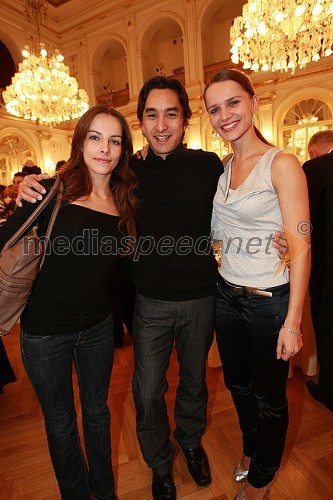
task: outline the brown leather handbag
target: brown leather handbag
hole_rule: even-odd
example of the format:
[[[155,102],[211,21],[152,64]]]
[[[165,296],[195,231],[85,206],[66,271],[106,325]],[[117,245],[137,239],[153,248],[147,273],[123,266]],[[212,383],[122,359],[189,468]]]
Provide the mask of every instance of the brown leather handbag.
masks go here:
[[[44,262],[46,250],[55,220],[60,207],[63,189],[63,185],[58,175],[54,184],[46,196],[36,209],[14,235],[10,239],[3,248],[0,257],[0,336],[7,335],[18,320],[22,313],[28,300],[30,294],[34,283]],[[57,200],[50,219],[45,237],[40,238],[34,229],[24,236],[23,236],[52,198],[58,189]]]

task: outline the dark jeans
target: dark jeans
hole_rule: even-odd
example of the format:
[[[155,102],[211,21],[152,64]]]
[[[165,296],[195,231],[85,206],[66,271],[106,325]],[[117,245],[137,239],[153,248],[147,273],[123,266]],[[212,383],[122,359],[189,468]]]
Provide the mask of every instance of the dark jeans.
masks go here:
[[[323,395],[327,403],[333,406],[333,339],[332,316],[333,298],[311,298],[311,314],[315,333],[318,357],[319,365],[318,384]]]
[[[134,345],[135,367],[132,385],[137,414],[137,435],[145,462],[158,474],[162,475],[170,470],[175,448],[170,440],[170,429],[165,398],[168,387],[166,375],[174,342],[176,347],[180,379],[177,391],[175,407],[175,417],[176,427],[174,436],[182,448],[194,448],[198,446],[207,424],[206,417],[208,394],[206,382],[206,359],[213,337],[214,297],[178,302],[157,300],[137,294],[134,324]]]
[[[44,416],[50,454],[62,497],[67,500],[89,500],[93,494],[99,497],[114,499],[114,480],[111,461],[110,426],[110,415],[107,402],[114,353],[112,329],[112,317],[110,317],[88,330],[69,334],[37,336],[21,332],[21,352],[24,365],[39,400]],[[77,426],[73,394],[72,371],[73,360],[77,372],[79,384],[85,447],[88,464],[87,468],[81,447]]]
[[[289,363],[275,358],[278,334],[287,312],[289,296],[289,285],[268,289],[273,292],[272,298],[230,291],[222,280],[218,287],[215,316],[217,341],[226,386],[231,393],[238,415],[243,438],[243,453],[252,459],[248,476],[249,483],[256,488],[264,487],[271,482],[280,465],[284,449],[288,422],[288,404],[286,396],[286,387]]]

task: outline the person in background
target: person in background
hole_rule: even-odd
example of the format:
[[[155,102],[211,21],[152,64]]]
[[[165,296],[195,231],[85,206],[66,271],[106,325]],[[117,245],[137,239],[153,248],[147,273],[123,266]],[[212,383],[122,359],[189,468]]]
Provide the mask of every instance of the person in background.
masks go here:
[[[311,250],[312,254],[312,264],[309,289],[311,300],[311,315],[315,333],[319,365],[318,382],[307,380],[306,385],[311,396],[318,401],[326,405],[329,410],[333,411],[333,333],[331,315],[333,304],[333,263],[331,253],[333,242],[333,130],[326,130],[315,133],[310,139],[308,146],[309,155],[311,159],[303,164],[303,169],[307,178],[310,204],[310,218],[313,229]]]
[[[56,163],[55,172],[58,172],[61,168],[66,162],[65,160],[60,160]]]
[[[5,200],[6,204],[8,204],[14,196],[13,191],[13,185],[11,184],[9,185],[8,185],[4,191],[3,196]],[[10,201],[9,199],[10,197]]]
[[[29,159],[27,159],[23,165],[22,170],[23,171],[25,170],[23,169],[27,167],[30,168],[35,164],[33,160]]]
[[[325,131],[320,131],[314,134],[310,139],[308,145],[308,152],[311,160],[312,159],[325,154],[332,153],[333,149],[333,130],[323,130]]]
[[[21,318],[21,352],[24,365],[36,393],[43,412],[50,453],[62,498],[66,500],[100,498],[111,500],[117,499],[111,460],[110,414],[107,403],[114,353],[111,306],[109,299],[109,273],[123,247],[123,236],[135,238],[135,218],[137,203],[134,193],[138,181],[128,165],[132,149],[132,141],[129,126],[121,114],[105,105],[92,106],[79,120],[73,135],[70,158],[59,174],[64,184],[62,203],[54,225],[45,261]],[[0,249],[35,209],[34,204],[24,203],[0,229]],[[78,432],[74,402],[72,371],[73,363],[78,377],[85,448],[87,461],[84,457]],[[54,203],[50,203],[37,219],[39,234],[44,236]],[[43,181],[46,192],[54,183],[54,178]]]
[[[23,180],[27,173],[23,172],[18,172],[14,174],[13,178],[12,191],[12,199],[7,206],[8,211],[8,215],[12,215],[14,211],[16,208],[16,199],[18,195],[19,189],[19,185]]]
[[[26,175],[36,174],[40,174],[41,172],[41,168],[36,165],[32,165],[30,166],[24,166],[22,170]]]
[[[0,221],[6,219],[7,217],[8,212],[6,204],[4,198],[5,198],[4,194],[6,189],[6,186],[4,185],[0,185]]]
[[[220,177],[214,201],[212,228],[215,238],[222,240],[222,252],[220,274],[215,311],[216,336],[226,386],[231,393],[238,416],[243,438],[243,455],[234,472],[234,480],[246,482],[234,499],[260,500],[264,498],[281,462],[288,424],[288,404],[286,394],[289,360],[302,346],[300,326],[310,267],[309,246],[309,234],[303,234],[296,229],[302,223],[309,220],[309,215],[306,179],[297,158],[269,144],[254,126],[254,115],[258,106],[258,98],[248,77],[238,70],[221,70],[214,75],[206,85],[204,97],[212,127],[225,140],[230,141],[234,153],[226,163],[224,175]],[[290,271],[282,269],[276,252],[272,251],[272,237],[283,225],[291,254]]]

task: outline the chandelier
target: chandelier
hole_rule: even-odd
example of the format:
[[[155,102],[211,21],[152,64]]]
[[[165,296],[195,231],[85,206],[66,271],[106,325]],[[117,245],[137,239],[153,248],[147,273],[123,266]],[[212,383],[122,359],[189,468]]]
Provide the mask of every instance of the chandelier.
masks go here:
[[[304,68],[310,61],[317,61],[321,58],[329,56],[333,53],[333,0],[252,0],[243,6],[242,15],[234,19],[230,32],[231,52],[231,59],[234,64],[243,63],[243,68],[255,71],[290,71],[294,73],[297,67]]]
[[[24,59],[19,65],[19,69],[12,79],[12,82],[3,93],[3,97],[7,111],[11,114],[28,120],[32,120],[51,127],[64,121],[79,118],[89,107],[87,94],[84,89],[79,89],[76,79],[69,74],[69,68],[63,62],[64,58],[58,50],[46,50],[45,44],[40,41],[40,22],[46,11],[46,0],[26,0],[25,5],[28,19],[35,20],[38,36],[37,48],[33,49],[25,48],[22,52]]]

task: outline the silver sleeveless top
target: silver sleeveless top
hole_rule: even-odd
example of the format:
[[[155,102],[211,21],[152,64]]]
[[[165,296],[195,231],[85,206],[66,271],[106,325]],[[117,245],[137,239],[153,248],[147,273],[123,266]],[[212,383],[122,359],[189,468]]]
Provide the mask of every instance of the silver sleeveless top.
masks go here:
[[[274,234],[281,229],[282,217],[276,192],[272,184],[271,173],[271,165],[275,156],[281,149],[272,146],[261,158],[243,183],[236,190],[229,190],[231,172],[232,156],[225,167],[224,174],[220,177],[216,194],[214,200],[212,222],[212,238],[222,240],[222,253],[220,273],[226,280],[234,284],[259,288],[267,288],[281,285],[289,282],[289,273],[280,263],[276,249],[272,246]]]

